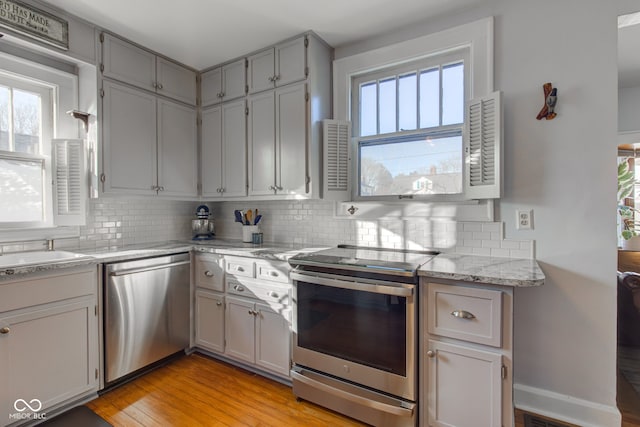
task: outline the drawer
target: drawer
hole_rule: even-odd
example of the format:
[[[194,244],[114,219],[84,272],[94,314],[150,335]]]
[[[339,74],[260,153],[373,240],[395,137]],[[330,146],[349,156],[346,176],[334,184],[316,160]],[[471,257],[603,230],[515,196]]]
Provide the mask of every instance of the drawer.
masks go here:
[[[224,262],[222,257],[218,255],[210,255],[197,255],[195,262],[195,275],[194,280],[197,287],[210,289],[222,292],[224,291]]]
[[[253,259],[230,257],[225,257],[225,271],[230,274],[237,276],[247,277],[254,278],[254,271],[255,263]]]
[[[429,283],[428,287],[427,304],[427,329],[430,334],[453,338],[496,347],[501,347],[502,343],[501,337],[502,303],[502,292],[495,290]]]
[[[271,304],[290,305],[290,296],[291,294],[289,286],[285,286],[273,284],[267,284],[250,279],[236,278],[227,277],[226,283],[227,285],[227,293],[240,296],[257,299]]]
[[[289,274],[290,268],[288,263],[284,262],[277,262],[273,263],[263,262],[258,261],[256,264],[256,278],[264,280],[282,283],[289,283]]]

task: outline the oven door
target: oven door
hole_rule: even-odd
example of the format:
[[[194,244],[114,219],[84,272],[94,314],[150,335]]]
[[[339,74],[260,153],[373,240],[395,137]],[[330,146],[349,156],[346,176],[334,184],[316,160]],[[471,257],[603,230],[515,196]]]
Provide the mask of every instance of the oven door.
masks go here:
[[[315,370],[412,401],[416,401],[416,304],[415,285],[317,273],[305,273],[295,272],[290,275],[294,281],[295,303],[293,362],[297,365]]]

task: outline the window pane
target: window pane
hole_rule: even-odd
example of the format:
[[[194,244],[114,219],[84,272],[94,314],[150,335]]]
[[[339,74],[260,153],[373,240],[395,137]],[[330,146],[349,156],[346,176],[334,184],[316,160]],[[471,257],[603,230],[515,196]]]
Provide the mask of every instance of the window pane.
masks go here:
[[[437,138],[424,137],[398,142],[392,142],[360,145],[360,196],[396,195],[405,194],[449,194],[462,192],[462,137],[458,135],[449,137]]]
[[[458,64],[452,65],[443,68],[442,76],[443,106],[443,111],[442,124],[445,125],[463,123],[464,101],[464,74],[463,63]]]
[[[360,135],[363,136],[373,135],[377,134],[377,86],[376,82],[360,85]]]
[[[39,154],[40,130],[41,123],[40,99],[39,95],[32,93],[14,89],[13,94],[14,115],[13,120],[14,127],[15,149],[14,151],[35,154]]]
[[[42,163],[38,161],[0,159],[0,222],[22,222],[43,221],[43,184]]]
[[[10,115],[9,102],[10,96],[10,92],[9,88],[0,85],[0,150],[10,150],[9,133],[10,129],[9,125]]]
[[[420,72],[420,105],[419,109],[420,113],[420,128],[425,128],[439,126],[440,124],[440,99],[439,76],[439,68]]]
[[[380,81],[379,86],[379,94],[380,98],[379,103],[379,117],[380,127],[379,134],[396,132],[396,80],[395,77],[386,80]]]
[[[413,130],[417,128],[417,85],[416,87],[417,79],[416,73],[412,73],[412,74],[400,76],[398,84],[399,100],[399,126],[400,130]]]

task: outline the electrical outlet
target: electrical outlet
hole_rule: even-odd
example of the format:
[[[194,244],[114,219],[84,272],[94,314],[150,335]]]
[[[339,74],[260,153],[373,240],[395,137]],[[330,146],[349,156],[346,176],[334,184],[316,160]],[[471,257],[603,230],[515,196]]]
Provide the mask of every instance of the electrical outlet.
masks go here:
[[[533,229],[532,218],[532,210],[516,210],[516,225],[517,229],[524,230],[529,230]]]

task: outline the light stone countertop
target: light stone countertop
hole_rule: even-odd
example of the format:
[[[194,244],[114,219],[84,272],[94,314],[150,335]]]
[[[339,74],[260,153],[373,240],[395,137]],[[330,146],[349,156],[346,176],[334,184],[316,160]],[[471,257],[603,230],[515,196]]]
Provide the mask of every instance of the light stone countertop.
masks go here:
[[[535,259],[519,259],[442,253],[436,256],[420,268],[418,272],[419,276],[423,276],[477,283],[502,285],[516,287],[532,287],[544,285],[545,276]]]
[[[258,246],[236,240],[217,239],[208,241],[179,241],[156,243],[149,243],[117,247],[87,250],[64,250],[78,255],[74,258],[45,260],[41,257],[35,256],[39,260],[31,262],[29,252],[15,254],[4,263],[0,255],[0,281],[9,280],[19,275],[101,263],[107,263],[193,251],[197,252],[249,257],[279,261],[286,261],[291,257],[302,252],[310,252],[325,249],[327,247],[304,247],[295,245],[268,243]],[[535,260],[525,259],[516,259],[443,253],[436,256],[420,268],[418,275],[423,276],[469,282],[522,287],[539,286],[544,283],[545,276]],[[15,264],[10,263],[9,259],[17,259]]]

